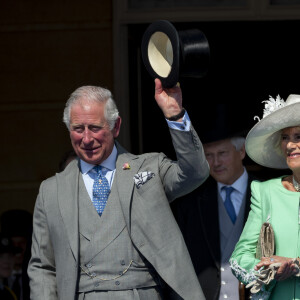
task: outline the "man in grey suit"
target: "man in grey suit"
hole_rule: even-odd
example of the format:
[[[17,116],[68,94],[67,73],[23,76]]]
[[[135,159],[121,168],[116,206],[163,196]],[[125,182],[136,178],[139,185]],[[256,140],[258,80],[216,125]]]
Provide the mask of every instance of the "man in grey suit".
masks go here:
[[[155,99],[167,120],[178,161],[171,161],[161,153],[152,153],[140,155],[133,155],[124,150],[115,139],[119,135],[121,120],[110,92],[100,87],[84,86],[74,91],[67,102],[64,114],[64,120],[69,130],[72,145],[79,159],[71,162],[64,171],[44,181],[41,185],[34,212],[32,254],[28,270],[31,290],[31,299],[37,300],[110,299],[164,299],[163,286],[169,286],[173,299],[205,299],[198,281],[184,241],[169,205],[174,199],[191,191],[201,184],[208,176],[209,168],[201,143],[191,124],[188,116],[182,106],[182,97],[180,87],[176,86],[170,89],[163,89],[160,80],[155,79]],[[101,171],[99,176],[95,170],[95,166],[100,166]],[[104,193],[108,190],[109,197],[105,199]]]

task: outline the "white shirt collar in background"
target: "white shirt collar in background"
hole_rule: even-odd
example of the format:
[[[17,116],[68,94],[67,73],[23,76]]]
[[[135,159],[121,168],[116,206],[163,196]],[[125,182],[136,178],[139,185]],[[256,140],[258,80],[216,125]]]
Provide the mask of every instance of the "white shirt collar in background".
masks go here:
[[[234,190],[231,195],[231,199],[236,213],[236,215],[238,215],[242,202],[247,190],[248,182],[248,174],[245,168],[244,167],[244,171],[242,175],[231,185],[234,189]],[[222,187],[227,186],[229,186],[219,182],[217,183],[218,187],[218,191],[221,196],[221,197],[225,202],[226,194],[225,190],[222,190]]]

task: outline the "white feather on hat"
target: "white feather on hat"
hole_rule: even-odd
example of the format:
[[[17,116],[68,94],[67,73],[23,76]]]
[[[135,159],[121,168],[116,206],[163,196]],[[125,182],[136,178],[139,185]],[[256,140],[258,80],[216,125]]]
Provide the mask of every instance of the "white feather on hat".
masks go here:
[[[300,95],[290,94],[285,102],[278,95],[275,101],[271,96],[269,100],[262,102],[266,103],[262,119],[250,130],[246,138],[246,142],[245,144],[247,153],[250,158],[257,163],[263,166],[271,168],[284,169],[288,168],[286,161],[286,159],[283,154],[280,147],[280,140],[281,130],[289,127],[300,126]]]

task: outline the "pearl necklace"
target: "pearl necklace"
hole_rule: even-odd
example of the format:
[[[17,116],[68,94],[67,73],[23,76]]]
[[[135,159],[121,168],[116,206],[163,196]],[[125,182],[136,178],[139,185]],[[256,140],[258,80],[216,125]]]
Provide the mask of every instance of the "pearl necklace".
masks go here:
[[[293,185],[296,191],[299,192],[300,190],[300,185],[295,179],[293,175]]]

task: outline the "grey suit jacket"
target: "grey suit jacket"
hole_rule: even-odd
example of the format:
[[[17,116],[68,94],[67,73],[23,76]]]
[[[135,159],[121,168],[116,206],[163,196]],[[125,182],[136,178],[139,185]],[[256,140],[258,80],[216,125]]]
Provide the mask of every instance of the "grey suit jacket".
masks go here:
[[[208,177],[209,168],[203,152],[202,145],[193,127],[188,133],[170,129],[173,143],[177,157],[177,161],[171,161],[161,153],[150,153],[137,156],[127,152],[117,143],[118,154],[113,187],[117,189],[123,213],[132,241],[145,258],[151,263],[164,281],[183,299],[204,299],[203,294],[181,233],[170,209],[169,202],[191,191],[201,184]],[[38,300],[52,300],[57,299],[70,300],[74,299],[80,271],[79,260],[78,203],[78,180],[80,173],[78,163],[74,161],[62,172],[44,181],[41,185],[34,212],[34,225],[32,245],[32,255],[28,269],[31,291],[31,299]],[[133,178],[135,174],[144,171],[150,171],[156,175],[139,188],[135,184]],[[129,163],[131,168],[127,170],[122,169],[123,163]],[[103,250],[109,242],[109,238],[100,245]]]

